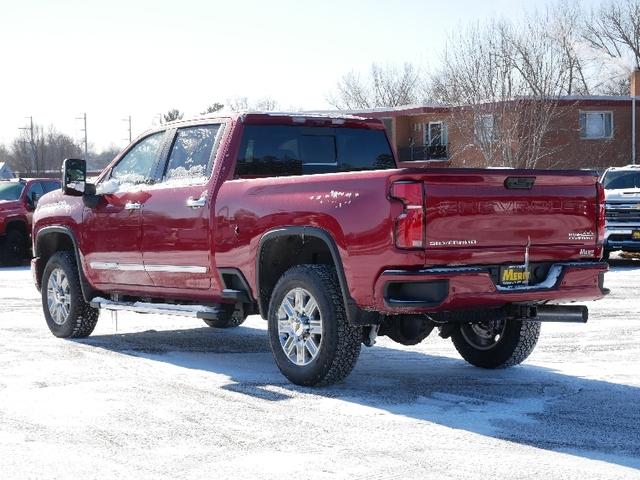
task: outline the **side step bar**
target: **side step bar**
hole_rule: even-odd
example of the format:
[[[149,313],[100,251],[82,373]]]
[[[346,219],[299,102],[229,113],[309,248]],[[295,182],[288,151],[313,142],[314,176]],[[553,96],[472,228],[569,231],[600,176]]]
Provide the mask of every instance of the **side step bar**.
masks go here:
[[[183,305],[159,303],[135,302],[120,302],[106,299],[99,297],[95,297],[90,303],[91,307],[114,311],[129,311],[137,313],[150,314],[158,314],[182,316],[193,317],[201,319],[213,320],[217,318],[219,311],[219,307],[199,305]]]

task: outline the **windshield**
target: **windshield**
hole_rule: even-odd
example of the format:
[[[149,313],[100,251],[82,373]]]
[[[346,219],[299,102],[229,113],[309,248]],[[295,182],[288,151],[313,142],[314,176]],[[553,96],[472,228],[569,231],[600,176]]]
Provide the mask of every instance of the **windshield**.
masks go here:
[[[24,188],[24,184],[15,182],[2,182],[0,185],[0,201],[14,201],[19,199],[22,192]]]
[[[603,185],[605,189],[627,189],[640,188],[640,171],[611,171],[606,174],[603,180]]]

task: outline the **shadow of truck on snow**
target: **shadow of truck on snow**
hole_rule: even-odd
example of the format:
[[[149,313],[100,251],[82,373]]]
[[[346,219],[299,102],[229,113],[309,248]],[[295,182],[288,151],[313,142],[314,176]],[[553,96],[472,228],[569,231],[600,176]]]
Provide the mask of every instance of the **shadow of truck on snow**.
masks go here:
[[[371,349],[364,348],[354,371],[344,383],[325,388],[308,388],[292,385],[280,374],[272,359],[265,330],[241,327],[233,330],[202,328],[168,331],[151,331],[97,336],[74,341],[120,353],[228,376],[232,380],[224,389],[269,401],[287,401],[294,391],[338,399],[421,420],[517,443],[640,469],[640,388],[632,386],[570,376],[527,364],[507,370],[483,370],[469,366],[461,360],[377,346]]]

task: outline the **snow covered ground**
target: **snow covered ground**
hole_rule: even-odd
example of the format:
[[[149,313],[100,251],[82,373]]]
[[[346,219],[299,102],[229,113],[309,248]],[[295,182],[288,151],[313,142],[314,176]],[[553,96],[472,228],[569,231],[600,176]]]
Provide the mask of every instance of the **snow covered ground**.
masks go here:
[[[338,478],[461,479],[511,478],[615,479],[640,478],[640,261],[614,261],[605,283],[613,292],[607,299],[590,305],[591,315],[588,325],[544,324],[537,349],[524,365],[504,371],[485,371],[468,366],[458,357],[450,342],[434,336],[418,346],[403,348],[382,337],[374,348],[365,348],[352,375],[343,384],[323,389],[299,388],[286,382],[272,362],[263,321],[254,316],[238,329],[227,331],[212,330],[191,319],[120,313],[118,331],[109,315],[103,313],[94,335],[82,341],[57,340],[49,333],[41,313],[39,299],[27,268],[0,269],[0,479],[97,478],[173,479],[250,478],[281,479],[291,474],[300,479]]]

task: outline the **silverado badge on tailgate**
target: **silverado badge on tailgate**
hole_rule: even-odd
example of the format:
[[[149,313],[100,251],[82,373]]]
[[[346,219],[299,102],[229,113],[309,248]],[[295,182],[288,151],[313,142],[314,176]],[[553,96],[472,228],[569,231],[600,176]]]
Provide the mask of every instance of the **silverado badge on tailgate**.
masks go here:
[[[512,265],[508,266],[500,267],[500,281],[501,285],[509,286],[520,285],[528,285],[530,276],[530,272],[528,267],[524,265]]]

